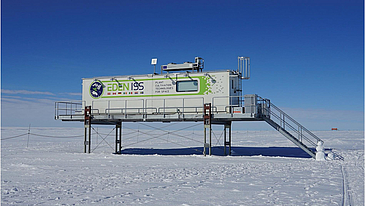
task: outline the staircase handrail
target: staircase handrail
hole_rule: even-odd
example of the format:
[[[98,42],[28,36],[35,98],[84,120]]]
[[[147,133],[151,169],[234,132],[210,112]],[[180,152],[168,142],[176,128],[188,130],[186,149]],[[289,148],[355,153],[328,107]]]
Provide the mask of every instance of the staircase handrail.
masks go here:
[[[318,141],[323,143],[323,141],[315,135],[302,125],[295,120],[294,119],[271,102],[270,100],[259,97],[259,100],[264,101],[262,102],[268,106],[265,106],[261,107],[264,111],[263,110],[262,114],[270,114],[270,115],[265,117],[272,119],[270,116],[272,115],[284,124],[284,127],[287,126],[299,135],[303,139],[304,139],[309,142],[312,146],[317,146]],[[313,139],[314,138],[317,142],[312,141],[310,138],[303,134],[303,131],[310,135]],[[292,125],[287,121],[284,119],[288,119],[298,127],[298,129]],[[276,110],[279,114],[275,113],[272,109]]]
[[[322,140],[315,135],[302,125],[295,120],[290,116],[284,112],[275,105],[271,103],[271,106],[277,110],[284,116],[295,124],[300,128],[306,132],[315,139],[316,139],[318,143],[319,141],[323,142]],[[292,127],[293,131],[294,130],[296,129],[286,121],[284,119],[284,121],[288,126]],[[312,144],[316,145],[318,144],[314,143]],[[305,135],[302,136],[306,137]],[[309,140],[308,138],[307,140]]]

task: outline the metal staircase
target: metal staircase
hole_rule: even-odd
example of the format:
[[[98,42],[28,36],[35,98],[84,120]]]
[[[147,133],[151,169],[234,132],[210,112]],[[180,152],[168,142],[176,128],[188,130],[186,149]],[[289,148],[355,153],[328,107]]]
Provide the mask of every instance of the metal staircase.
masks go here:
[[[314,149],[317,145],[319,141],[323,143],[323,141],[303,126],[296,121],[291,117],[276,106],[270,102],[270,100],[259,97],[258,96],[259,113],[262,119],[282,134],[299,147],[304,151],[310,155],[311,157],[316,158],[316,154]]]

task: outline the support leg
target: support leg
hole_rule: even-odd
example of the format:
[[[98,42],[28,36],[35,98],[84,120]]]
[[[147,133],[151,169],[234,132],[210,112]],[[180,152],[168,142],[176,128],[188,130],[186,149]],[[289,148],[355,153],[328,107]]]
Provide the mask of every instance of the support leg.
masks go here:
[[[212,134],[211,125],[204,125],[204,148],[203,152],[204,156],[206,156],[207,150],[208,147],[208,152],[211,157],[212,153],[212,143],[211,145],[212,141]],[[207,131],[208,129],[209,137],[209,143],[207,143]]]
[[[231,155],[231,144],[232,140],[231,131],[231,123],[230,121],[229,128],[229,155]]]
[[[87,151],[87,126],[89,125],[84,125],[84,153],[88,152]]]
[[[119,150],[121,153],[122,147],[122,122],[120,122],[120,126],[119,139]]]
[[[122,131],[122,125],[121,127],[122,123],[120,122],[119,121],[116,125],[116,132],[115,147],[115,151],[116,155],[118,153],[120,153],[121,149],[121,139],[122,133],[121,135]]]
[[[90,153],[91,151],[91,121],[89,121],[83,126],[85,127],[84,130],[84,153]]]
[[[224,155],[226,155],[227,154],[226,149],[227,145],[229,148],[228,155],[231,155],[231,122],[229,122],[225,124],[224,127]],[[227,139],[227,128],[228,130],[228,142]]]
[[[204,113],[203,117],[204,123],[204,149],[203,153],[205,157],[206,155],[206,149],[208,146],[209,150],[209,155],[212,155],[212,147],[211,149],[212,143],[211,145],[212,140],[211,119],[212,118],[211,111],[211,103],[206,103],[208,104],[204,104]],[[206,132],[207,128],[209,131],[209,144],[206,143],[207,138],[206,135],[207,135]]]
[[[86,106],[84,110],[84,153],[87,153],[87,148],[89,154],[91,150],[91,106]]]
[[[91,153],[91,120],[89,120],[88,131],[88,153]]]
[[[203,153],[205,157],[206,155],[206,127],[204,124],[204,144]]]
[[[209,128],[209,156],[213,155],[212,154],[212,131],[211,126],[210,124],[208,130]]]
[[[119,142],[118,137],[118,124],[117,122],[116,127],[115,142],[115,154],[117,154],[118,150],[118,146]]]
[[[226,151],[226,147],[227,137],[226,132],[227,128],[225,124],[224,126],[224,156],[228,155],[227,154]]]

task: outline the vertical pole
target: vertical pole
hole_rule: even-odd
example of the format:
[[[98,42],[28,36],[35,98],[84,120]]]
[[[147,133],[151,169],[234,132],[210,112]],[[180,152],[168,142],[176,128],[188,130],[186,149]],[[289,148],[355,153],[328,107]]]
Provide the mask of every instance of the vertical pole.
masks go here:
[[[122,147],[122,122],[120,122],[120,126],[119,139],[119,150],[121,153]]]
[[[84,109],[84,153],[87,153],[87,148],[89,154],[91,150],[91,106],[86,106]]]
[[[89,115],[89,119],[88,124],[89,122],[88,129],[88,153],[91,153],[91,115]],[[91,106],[89,109],[89,113],[91,114]]]
[[[118,150],[118,123],[116,124],[116,128],[115,143],[115,154],[117,154]]]
[[[87,126],[88,126],[85,122],[84,127],[84,153],[88,152],[87,151],[87,145],[86,147],[87,141]]]
[[[204,144],[203,153],[205,157],[206,155],[206,126],[204,122]]]
[[[226,144],[227,140],[226,129],[227,128],[225,124],[224,126],[224,156],[226,156],[227,155],[226,150]]]
[[[226,152],[226,146],[230,147],[229,148],[228,155],[231,155],[231,139],[232,141],[231,136],[231,122],[226,122],[224,125],[224,155],[228,154]],[[227,139],[227,128],[228,130],[228,142]]]
[[[122,133],[121,135],[122,131],[122,123],[120,122],[119,121],[116,125],[116,132],[115,147],[115,154],[120,153],[121,149],[121,141]]]
[[[87,151],[87,133],[88,121],[87,123],[88,117],[88,108],[89,107],[85,106],[84,111],[84,153],[88,152]]]
[[[27,135],[28,135],[27,140],[27,149],[29,145],[30,129],[31,124],[29,124],[28,132]]]
[[[208,127],[209,131],[209,156],[213,155],[212,154],[212,133],[211,124],[209,124],[209,129]]]
[[[231,122],[229,122],[229,129],[228,127],[229,131],[229,155],[231,155],[231,144],[232,140],[231,135]]]
[[[206,147],[209,147],[209,155],[213,154],[212,153],[212,147],[211,149],[212,143],[211,145],[212,139],[211,121],[211,103],[207,103],[205,104],[204,105],[204,113],[203,117],[204,123],[204,149],[203,153],[205,157],[206,155]],[[206,132],[207,128],[209,131],[209,144],[206,143]]]

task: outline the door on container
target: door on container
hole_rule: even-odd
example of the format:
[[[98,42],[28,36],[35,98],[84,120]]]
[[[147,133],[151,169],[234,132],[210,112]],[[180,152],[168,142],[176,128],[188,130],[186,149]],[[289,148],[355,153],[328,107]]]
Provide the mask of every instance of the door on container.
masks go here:
[[[230,105],[233,106],[241,106],[240,103],[241,103],[242,93],[241,86],[239,81],[240,81],[239,77],[237,75],[233,75],[231,76],[230,77]]]

